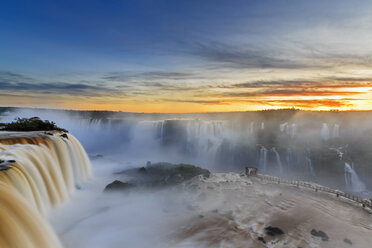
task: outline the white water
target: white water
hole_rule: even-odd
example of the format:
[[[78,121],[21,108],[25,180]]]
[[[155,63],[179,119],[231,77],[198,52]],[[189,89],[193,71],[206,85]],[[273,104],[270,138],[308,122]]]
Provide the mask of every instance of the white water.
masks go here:
[[[84,150],[76,139],[72,135],[66,134],[65,138],[58,134],[48,135],[41,133],[12,133],[2,132],[0,138],[0,160],[4,161],[1,166],[0,175],[0,203],[1,207],[0,216],[3,225],[0,225],[0,247],[8,248],[23,248],[27,247],[48,248],[56,248],[61,247],[56,236],[45,219],[53,208],[67,201],[70,197],[76,186],[90,178],[90,163]]]
[[[294,138],[296,136],[297,132],[297,124],[294,123],[290,124],[287,122],[280,124],[280,131],[285,133],[291,137],[292,138]]]
[[[332,138],[338,138],[339,136],[339,131],[340,125],[338,124],[334,124],[332,135]]]
[[[313,168],[311,159],[309,157],[305,157],[306,164],[305,164],[307,169],[313,177],[314,175],[315,177],[315,172]]]
[[[277,165],[279,169],[280,173],[283,173],[283,168],[279,153],[278,152],[274,146],[271,150],[275,153],[276,158],[277,162]]]
[[[329,125],[327,123],[323,123],[322,125],[321,134],[322,139],[326,141],[329,140],[330,136],[330,134]]]
[[[292,167],[292,163],[293,153],[291,148],[287,148],[286,151],[286,157],[287,167],[288,171],[291,171]]]
[[[351,191],[354,192],[362,192],[366,191],[366,187],[364,182],[360,180],[357,174],[354,169],[350,166],[350,164],[345,162],[344,171],[345,176],[345,180],[346,188]]]
[[[259,169],[264,172],[267,171],[267,150],[266,148],[262,146],[260,150],[259,165]]]

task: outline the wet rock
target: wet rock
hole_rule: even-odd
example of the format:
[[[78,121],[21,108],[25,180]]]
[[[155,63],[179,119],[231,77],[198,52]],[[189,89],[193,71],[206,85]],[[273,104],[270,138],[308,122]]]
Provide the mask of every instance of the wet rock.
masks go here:
[[[320,230],[316,231],[318,230],[312,229],[311,231],[311,235],[315,237],[321,238],[322,241],[328,241],[329,239],[328,235],[324,232]]]
[[[268,226],[269,227],[265,227],[265,233],[270,236],[283,235],[284,233],[280,228],[276,227]]]
[[[113,191],[122,190],[126,190],[132,187],[133,187],[133,185],[129,183],[118,181],[120,180],[115,180],[115,181],[109,184],[105,187],[104,192]]]
[[[350,239],[346,238],[343,240],[343,241],[348,244],[351,245],[352,245],[352,241]]]
[[[68,135],[65,133],[64,133],[59,136],[67,139],[68,139]]]
[[[137,168],[123,171],[115,174],[124,174],[132,178],[130,182],[138,186],[155,188],[153,187],[160,187],[176,185],[180,184],[196,176],[201,175],[207,177],[211,174],[209,171],[193,165],[183,164],[157,163],[153,164],[148,162],[146,167]]]
[[[262,237],[258,237],[257,240],[265,244],[266,244],[266,242],[264,238]]]
[[[1,165],[0,163],[0,171],[4,171],[9,169],[12,168],[6,165]]]

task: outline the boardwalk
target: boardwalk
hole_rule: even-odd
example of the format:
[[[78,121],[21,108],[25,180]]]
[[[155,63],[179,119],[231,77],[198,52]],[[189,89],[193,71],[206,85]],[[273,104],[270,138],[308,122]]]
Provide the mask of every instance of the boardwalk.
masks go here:
[[[292,180],[287,180],[272,176],[261,174],[257,174],[252,177],[255,177],[262,181],[263,181],[280,184],[284,184],[311,189],[317,192],[324,192],[328,193],[333,194],[338,197],[342,197],[350,200],[356,203],[360,204],[360,206],[364,208],[368,208],[371,212],[372,210],[372,201],[369,199],[363,199],[357,196],[337,190],[327,187],[308,182]]]

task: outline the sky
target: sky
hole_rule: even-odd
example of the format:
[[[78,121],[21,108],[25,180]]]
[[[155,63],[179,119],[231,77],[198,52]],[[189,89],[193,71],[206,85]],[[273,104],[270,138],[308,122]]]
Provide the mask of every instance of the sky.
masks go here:
[[[309,110],[372,110],[372,1],[326,0],[228,0],[186,0],[182,1],[170,0],[96,0],[32,1],[4,0],[0,6],[0,106],[8,106],[139,112],[214,112],[293,108]]]

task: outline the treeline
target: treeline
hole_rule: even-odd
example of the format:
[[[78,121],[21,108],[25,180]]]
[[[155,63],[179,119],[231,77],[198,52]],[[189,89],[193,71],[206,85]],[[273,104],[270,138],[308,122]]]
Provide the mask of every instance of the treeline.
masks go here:
[[[54,122],[47,120],[43,121],[38,117],[33,117],[29,118],[16,118],[14,122],[8,123],[0,123],[0,130],[3,131],[61,131],[66,132],[68,131],[64,129],[57,126]]]

